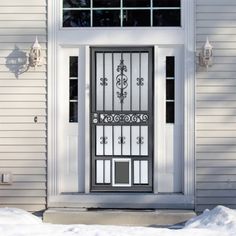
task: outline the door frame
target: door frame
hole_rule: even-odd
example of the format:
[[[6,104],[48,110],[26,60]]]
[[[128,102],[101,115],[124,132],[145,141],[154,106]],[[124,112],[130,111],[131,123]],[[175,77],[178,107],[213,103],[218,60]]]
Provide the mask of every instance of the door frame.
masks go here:
[[[149,116],[147,124],[144,125],[148,127],[148,158],[149,156],[148,165],[148,182],[147,186],[143,185],[136,186],[134,185],[131,189],[123,188],[128,185],[120,185],[120,189],[116,189],[111,186],[115,186],[113,181],[114,179],[114,164],[111,169],[112,173],[112,182],[110,187],[106,186],[102,189],[100,186],[96,186],[95,181],[95,161],[93,162],[93,157],[97,156],[95,153],[95,138],[91,136],[90,147],[91,152],[90,160],[91,164],[90,171],[90,180],[91,184],[90,189],[91,192],[130,192],[134,193],[137,192],[153,192],[153,178],[154,174],[153,170],[154,156],[153,148],[154,142],[154,88],[154,62],[153,58],[154,52],[154,47],[143,46],[137,47],[132,46],[126,47],[116,47],[118,46],[108,47],[105,46],[101,47],[90,47],[90,58],[91,62],[90,75],[90,108],[91,112],[90,117],[91,120],[90,125],[90,134],[96,134],[95,128],[93,124],[91,116],[93,112],[98,113],[103,111],[97,111],[95,103],[96,97],[96,90],[95,77],[96,65],[95,52],[104,52],[133,53],[144,52],[148,53],[148,91],[153,90],[147,95],[148,102],[147,111],[140,111],[140,113],[144,112],[148,113]],[[131,172],[131,168],[133,160],[132,155],[128,156],[121,156],[123,157],[115,156],[114,155],[112,159],[124,159],[130,158],[130,163],[129,167]],[[132,110],[116,111],[122,113],[132,113]],[[119,123],[118,126],[128,125],[130,124],[125,124]],[[146,156],[139,156],[138,159],[142,160],[142,157],[145,158]],[[139,112],[135,110],[134,114]],[[129,186],[132,185],[130,181]],[[111,112],[116,112],[115,110]]]
[[[125,207],[134,208],[169,208],[194,209],[195,157],[195,68],[194,64],[195,60],[195,39],[194,32],[195,24],[194,20],[195,8],[195,1],[182,0],[183,4],[183,26],[179,29],[147,29],[146,34],[142,34],[144,28],[130,29],[96,29],[77,29],[61,29],[59,23],[60,23],[61,11],[60,5],[57,0],[48,1],[48,103],[48,148],[47,152],[48,156],[47,180],[48,192],[47,199],[48,207],[110,207],[121,208]],[[57,89],[57,80],[60,73],[59,57],[58,56],[63,48],[80,48],[80,55],[83,60],[84,65],[89,65],[89,46],[105,46],[110,46],[154,46],[156,52],[162,47],[175,46],[182,46],[184,55],[184,107],[185,111],[184,116],[184,194],[174,194],[158,195],[155,189],[153,194],[123,194],[119,195],[107,194],[90,194],[89,189],[89,174],[85,176],[85,188],[83,193],[73,194],[68,193],[64,194],[60,191],[60,159],[58,158],[57,125],[57,100],[58,96]],[[84,72],[85,78],[85,91],[86,97],[89,96],[89,69],[85,66]],[[85,112],[89,113],[89,100],[85,100]],[[85,144],[89,142],[89,134],[85,132],[84,140]],[[90,155],[90,151],[88,145],[86,145],[84,155]],[[90,165],[89,160],[85,162],[85,169],[89,169]],[[85,130],[89,124],[89,120],[85,120]],[[156,67],[154,71],[154,77],[158,76]],[[158,53],[154,54],[155,60],[158,59]],[[100,36],[106,34],[106,40]],[[142,204],[145,197],[147,204]],[[155,89],[158,89],[158,85],[154,84]],[[154,168],[159,169],[156,163]],[[98,37],[93,36],[98,33]]]

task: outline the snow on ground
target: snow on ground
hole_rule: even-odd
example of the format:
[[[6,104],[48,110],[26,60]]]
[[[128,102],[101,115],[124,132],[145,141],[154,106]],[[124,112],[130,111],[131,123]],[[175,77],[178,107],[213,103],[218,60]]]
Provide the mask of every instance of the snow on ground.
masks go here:
[[[207,210],[201,215],[191,219],[188,221],[183,229],[173,230],[160,228],[140,227],[126,227],[112,226],[90,225],[59,225],[42,223],[40,219],[23,210],[12,208],[0,208],[0,236],[236,236],[236,211],[222,206],[218,206],[211,211]]]

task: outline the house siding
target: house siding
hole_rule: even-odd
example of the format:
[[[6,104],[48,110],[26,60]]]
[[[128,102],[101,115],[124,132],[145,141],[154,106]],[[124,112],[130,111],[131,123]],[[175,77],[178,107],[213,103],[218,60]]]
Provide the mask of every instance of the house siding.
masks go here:
[[[201,211],[207,208],[212,208],[216,205],[220,204],[228,206],[232,208],[236,208],[236,110],[236,14],[236,0],[196,0],[196,45],[198,53],[204,44],[207,36],[214,48],[214,65],[207,70],[198,66],[196,76],[196,210]]]
[[[0,1],[0,173],[11,172],[13,176],[13,181],[11,185],[0,185],[0,206],[17,207],[31,211],[36,211],[45,209],[46,203],[46,156],[47,143],[46,138],[47,104],[46,100],[47,92],[47,76],[46,55],[47,27],[46,0],[13,0],[9,1]],[[24,68],[17,74],[17,64],[14,59],[25,58],[25,53],[29,53],[30,48],[37,35],[43,51],[44,61],[42,66],[35,69],[31,67],[28,71],[23,72]],[[34,116],[38,116],[38,123],[34,122]]]

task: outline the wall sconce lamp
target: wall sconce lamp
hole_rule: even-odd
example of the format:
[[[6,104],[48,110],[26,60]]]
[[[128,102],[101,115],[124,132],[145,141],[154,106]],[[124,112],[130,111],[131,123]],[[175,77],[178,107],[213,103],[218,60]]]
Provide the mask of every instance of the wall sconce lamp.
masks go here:
[[[207,68],[210,66],[212,66],[213,62],[213,48],[208,39],[208,36],[205,43],[205,44],[202,49],[202,50],[199,54],[199,65]]]
[[[35,40],[35,41],[30,50],[29,57],[29,66],[33,67],[40,66],[41,66],[42,60],[42,53],[41,46],[38,41],[37,36]]]

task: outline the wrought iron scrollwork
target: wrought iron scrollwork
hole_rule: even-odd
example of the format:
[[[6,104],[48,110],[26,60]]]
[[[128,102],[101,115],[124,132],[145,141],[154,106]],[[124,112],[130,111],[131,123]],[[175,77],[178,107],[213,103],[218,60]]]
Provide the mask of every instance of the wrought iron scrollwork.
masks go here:
[[[143,86],[144,85],[144,81],[143,83],[144,79],[142,77],[138,77],[140,78],[137,78],[137,85],[139,86]]]
[[[140,136],[136,138],[137,140],[137,142],[135,143],[139,144],[143,144],[144,143],[143,139],[144,141],[144,138]]]
[[[120,103],[122,104],[124,103],[124,99],[127,97],[127,93],[128,92],[124,91],[127,87],[128,85],[128,79],[124,72],[127,72],[127,67],[124,63],[124,60],[122,59],[121,58],[120,63],[117,68],[117,72],[119,72],[121,73],[117,75],[116,80],[116,86],[120,91],[117,92],[117,96],[120,100]]]
[[[99,121],[103,123],[138,123],[147,123],[149,119],[149,118],[148,114],[140,114],[142,113],[134,114],[125,114],[121,113],[121,114],[112,113],[106,114],[108,113],[101,113],[99,117]]]
[[[118,144],[125,144],[125,137],[121,136],[119,136],[118,139],[118,141],[119,139]]]
[[[107,144],[108,143],[107,140],[109,138],[102,136],[104,137],[100,137],[100,141],[101,139],[100,144]]]
[[[106,86],[109,84],[107,83],[108,79],[104,77],[105,78],[100,78],[100,82],[101,80],[100,85],[105,86]]]

